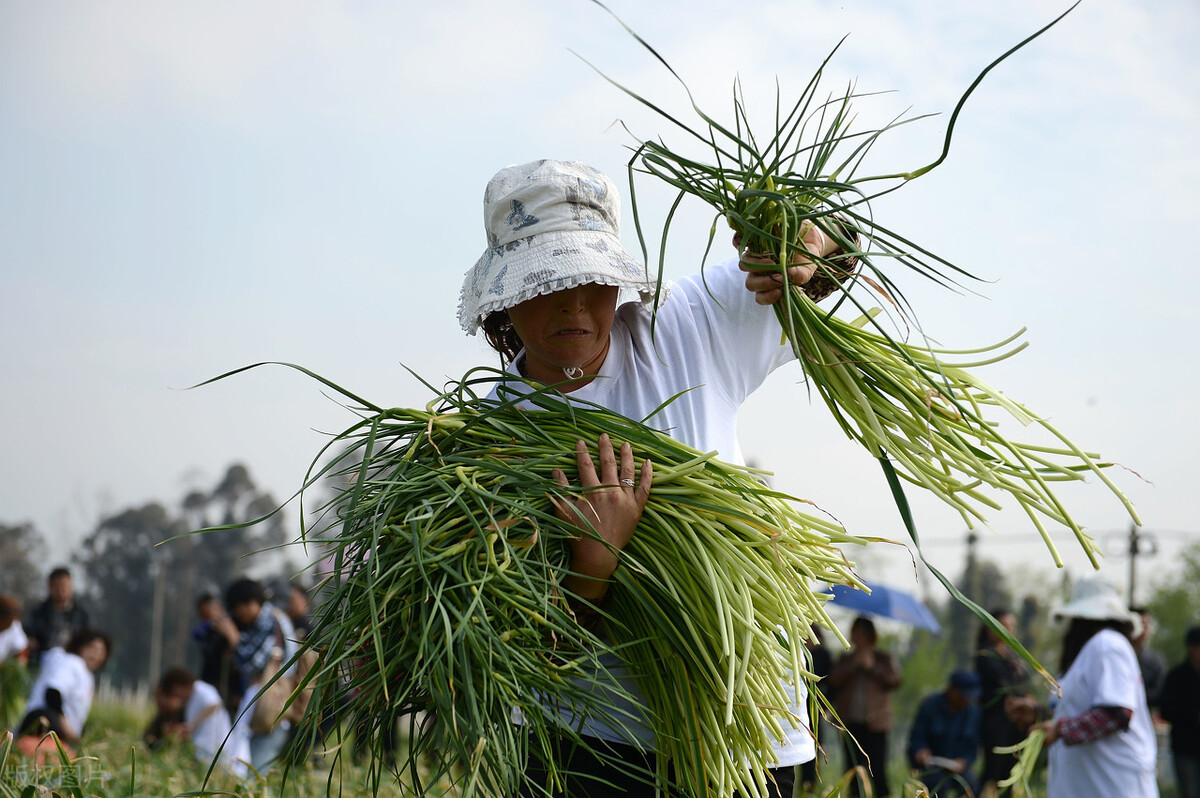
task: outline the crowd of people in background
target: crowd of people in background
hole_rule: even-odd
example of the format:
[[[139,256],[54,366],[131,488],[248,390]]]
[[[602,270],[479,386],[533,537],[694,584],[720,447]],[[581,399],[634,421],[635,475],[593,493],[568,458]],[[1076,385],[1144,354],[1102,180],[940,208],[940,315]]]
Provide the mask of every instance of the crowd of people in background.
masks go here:
[[[270,679],[278,673],[286,678],[299,643],[310,629],[307,590],[294,583],[283,607],[271,601],[266,587],[256,579],[242,578],[230,583],[223,597],[205,593],[196,602],[197,620],[192,636],[198,650],[199,675],[182,664],[171,665],[160,677],[154,689],[155,713],[143,736],[151,750],[169,743],[189,743],[200,761],[216,761],[236,776],[265,771],[277,761],[293,734],[293,724],[274,703],[269,714],[256,705],[266,704]],[[51,744],[48,734],[53,732],[70,753],[82,738],[95,694],[96,675],[110,658],[114,643],[108,633],[90,627],[88,611],[75,598],[71,571],[61,566],[49,573],[47,598],[23,614],[20,603],[8,596],[0,596],[0,665],[11,662],[27,670],[31,677],[22,717],[13,729],[20,750],[30,756],[42,756]]]
[[[1035,696],[1032,671],[994,628],[981,627],[971,667],[953,670],[943,687],[922,699],[909,726],[905,750],[909,772],[936,797],[989,795],[1010,772],[1016,757],[995,750],[1018,743],[1036,728],[1046,733],[1049,798],[1104,795],[1157,796],[1155,724],[1167,725],[1179,798],[1200,798],[1200,625],[1186,633],[1187,658],[1171,667],[1148,643],[1153,621],[1146,609],[1128,609],[1115,588],[1100,578],[1077,581],[1071,599],[1055,613],[1068,623],[1057,673],[1062,695],[1044,701]],[[311,628],[308,592],[295,584],[278,604],[260,581],[244,578],[230,583],[222,597],[209,592],[197,598],[193,640],[197,651],[198,671],[176,664],[165,669],[154,688],[155,714],[143,737],[149,748],[187,742],[201,762],[215,762],[235,775],[264,771],[277,762],[296,731],[280,712],[263,724],[254,704],[267,695],[264,683],[286,666]],[[24,710],[15,730],[20,750],[34,757],[52,730],[66,747],[77,746],[85,731],[99,673],[112,653],[113,638],[89,625],[88,611],[76,600],[70,571],[62,566],[49,573],[47,598],[24,613],[18,601],[0,594],[0,664],[15,663],[32,675]],[[860,615],[850,627],[850,648],[835,658],[818,637],[809,648],[822,695],[837,712],[846,767],[862,769],[845,794],[889,796],[889,736],[897,724],[892,699],[903,680],[902,662],[881,647],[873,620]],[[799,794],[823,790],[815,762],[799,768]],[[1010,636],[1015,634],[1015,616],[1001,608],[990,613]],[[833,727],[814,718],[819,737]]]
[[[996,750],[1014,747],[1036,730],[1042,732],[1048,753],[1048,797],[1053,798],[1092,798],[1103,795],[1158,798],[1156,726],[1167,725],[1179,798],[1200,798],[1200,626],[1187,631],[1187,658],[1169,670],[1163,656],[1148,645],[1153,621],[1147,609],[1127,607],[1115,586],[1096,576],[1077,581],[1070,599],[1054,613],[1067,624],[1056,677],[1062,691],[1045,699],[1035,696],[1031,667],[1009,646],[1000,630],[1015,640],[1015,616],[1002,608],[991,610],[999,628],[981,627],[971,668],[954,669],[943,688],[922,699],[910,723],[905,749],[907,771],[935,797],[994,795],[1013,769],[1017,754]],[[850,628],[850,649],[835,660],[819,645],[812,659],[823,692],[843,724],[842,740],[847,766],[861,769],[844,794],[856,796],[866,794],[892,796],[894,786],[889,780],[889,736],[895,725],[892,696],[902,682],[902,668],[894,656],[877,647],[878,635],[871,620],[859,616]],[[801,790],[814,789],[816,767],[801,769]]]
[[[40,748],[47,732],[54,732],[68,749],[80,741],[90,711],[95,691],[95,673],[103,667],[111,654],[113,643],[108,634],[90,627],[88,612],[75,600],[73,579],[68,568],[60,567],[51,571],[48,580],[48,597],[30,610],[22,625],[20,604],[7,595],[0,600],[3,610],[0,620],[0,664],[11,659],[31,669],[35,676],[27,696],[24,715],[17,726],[21,742],[19,748],[31,754]]]
[[[200,677],[180,666],[166,670],[155,689],[156,714],[144,736],[151,749],[170,741],[191,740],[198,757],[209,762],[215,757],[235,774],[244,775],[248,767],[262,773],[279,758],[294,732],[293,721],[279,716],[282,707],[272,703],[265,718],[253,705],[264,703],[270,677],[281,671],[285,677],[298,645],[310,630],[307,592],[299,585],[291,585],[285,609],[271,601],[264,584],[246,577],[230,584],[222,601],[214,594],[205,593],[195,602],[198,619],[192,636],[200,651]]]

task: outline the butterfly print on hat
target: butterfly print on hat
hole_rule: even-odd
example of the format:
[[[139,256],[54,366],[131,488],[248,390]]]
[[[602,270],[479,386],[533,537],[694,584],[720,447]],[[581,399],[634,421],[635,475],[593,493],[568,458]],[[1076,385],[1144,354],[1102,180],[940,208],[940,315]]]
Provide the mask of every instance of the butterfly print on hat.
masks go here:
[[[540,219],[534,215],[526,214],[524,205],[521,201],[514,199],[512,202],[512,211],[507,218],[506,222],[513,231],[520,230],[538,223]]]

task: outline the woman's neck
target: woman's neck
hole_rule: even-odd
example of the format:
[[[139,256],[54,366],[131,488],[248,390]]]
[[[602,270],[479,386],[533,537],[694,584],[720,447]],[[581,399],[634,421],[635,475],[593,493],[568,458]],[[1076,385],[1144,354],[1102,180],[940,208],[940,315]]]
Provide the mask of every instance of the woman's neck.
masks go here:
[[[530,361],[525,351],[519,354],[515,362],[516,368],[522,376],[545,385],[554,385],[559,392],[567,393],[583,387],[591,382],[599,373],[606,359],[609,349],[607,342],[602,351],[586,363],[573,366],[561,366],[554,364]]]

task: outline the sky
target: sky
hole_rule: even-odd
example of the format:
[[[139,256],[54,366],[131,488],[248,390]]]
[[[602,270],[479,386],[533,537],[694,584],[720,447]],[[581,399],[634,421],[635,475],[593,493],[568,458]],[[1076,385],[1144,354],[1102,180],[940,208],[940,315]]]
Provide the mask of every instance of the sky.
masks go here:
[[[586,62],[692,123],[681,86],[601,6],[587,0],[445,0],[439,3],[294,0],[100,3],[0,1],[0,523],[33,522],[60,562],[105,514],[211,486],[230,463],[242,462],[277,499],[292,495],[328,434],[349,427],[355,418],[315,382],[286,368],[264,368],[191,391],[188,386],[259,360],[298,363],[381,405],[424,406],[433,395],[409,370],[436,386],[497,358],[454,319],[461,279],[485,246],[480,204],[485,181],[502,166],[550,157],[589,161],[624,186],[632,146],[651,137],[686,148],[687,137],[607,82]],[[1171,570],[1180,546],[1195,538],[1197,356],[1188,330],[1200,271],[1188,237],[1200,221],[1200,55],[1200,7],[1191,0],[1084,0],[1059,24],[991,72],[964,106],[947,161],[871,207],[876,218],[980,278],[957,293],[896,274],[926,333],[950,348],[975,348],[1025,329],[1028,349],[979,373],[1083,446],[1119,463],[1112,476],[1134,503],[1159,553],[1139,560],[1139,584]],[[937,157],[954,104],[986,64],[1067,8],[1028,0],[974,2],[611,0],[609,7],[668,61],[708,113],[728,122],[735,77],[762,128],[771,127],[775,92],[793,100],[835,46],[822,86],[835,94],[856,87],[856,124],[867,130],[902,114],[934,116],[888,132],[871,153],[864,174],[913,170]],[[840,433],[791,366],[779,372],[743,407],[742,450],[790,493],[813,501],[859,534],[905,537],[877,464]],[[1006,506],[980,534],[979,549],[1032,591],[1056,578],[1050,556],[1024,516]],[[1094,480],[1060,491],[1069,508],[1108,552],[1102,571],[1123,586],[1129,561],[1121,553],[1131,522],[1116,499]],[[964,522],[934,502],[915,497],[916,518],[932,563],[957,574],[964,551]],[[697,271],[711,219],[705,207],[685,205],[668,241],[667,279]],[[875,546],[853,554],[865,578],[939,592],[902,547]],[[641,182],[638,205],[654,237],[672,197],[655,184]],[[1089,570],[1077,545],[1055,532],[1068,574]],[[638,251],[626,195],[623,241]]]

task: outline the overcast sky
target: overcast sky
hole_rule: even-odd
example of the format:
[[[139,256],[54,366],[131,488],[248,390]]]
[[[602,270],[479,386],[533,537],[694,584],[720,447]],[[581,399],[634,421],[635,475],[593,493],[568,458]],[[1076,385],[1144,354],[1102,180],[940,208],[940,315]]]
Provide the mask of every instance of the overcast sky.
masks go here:
[[[311,380],[282,369],[263,370],[193,391],[181,388],[261,359],[299,363],[383,405],[422,406],[432,397],[404,368],[437,385],[495,357],[457,327],[455,312],[462,275],[484,248],[480,201],[485,181],[501,166],[546,157],[586,159],[623,183],[632,136],[686,141],[599,77],[571,49],[632,88],[686,115],[681,90],[614,20],[588,0],[393,2],[0,2],[0,523],[31,521],[53,542],[56,562],[106,513],[155,500],[171,504],[239,460],[280,499],[294,491],[327,433],[354,421]],[[1191,332],[1199,263],[1190,239],[1199,222],[1200,8],[1193,0],[1085,0],[1060,24],[989,75],[966,106],[947,163],[874,206],[875,217],[978,276],[977,295],[952,293],[897,275],[927,332],[947,346],[973,349],[1027,327],[1028,350],[980,373],[1084,446],[1129,468],[1113,472],[1164,551],[1144,566],[1145,581],[1199,525],[1195,519],[1198,365]],[[670,62],[709,112],[727,121],[733,80],[740,76],[756,118],[769,127],[776,78],[785,101],[796,97],[826,54],[846,36],[826,75],[827,91],[891,92],[858,101],[862,129],[904,112],[939,115],[886,135],[866,172],[902,172],[934,159],[956,99],[988,62],[1064,9],[1035,0],[981,0],[977,2],[612,0],[610,6]],[[810,404],[797,368],[777,373],[743,411],[742,440],[747,457],[776,472],[778,486],[818,503],[861,534],[904,537],[877,465],[835,430],[824,406]],[[1017,581],[1050,570],[1050,557],[1023,516],[1008,509],[983,534],[982,553],[1011,566]],[[1130,523],[1118,502],[1095,482],[1061,492],[1076,515],[1112,553],[1104,570],[1125,584],[1119,540]],[[932,560],[957,573],[965,530],[960,519],[930,502],[916,502]],[[695,271],[710,217],[689,208],[670,241],[668,278]],[[865,578],[912,584],[911,560],[898,552],[861,557]],[[670,199],[647,183],[640,202],[653,228]],[[1082,574],[1085,561],[1072,542],[1059,538],[1069,570]],[[625,246],[638,247],[625,201]]]

